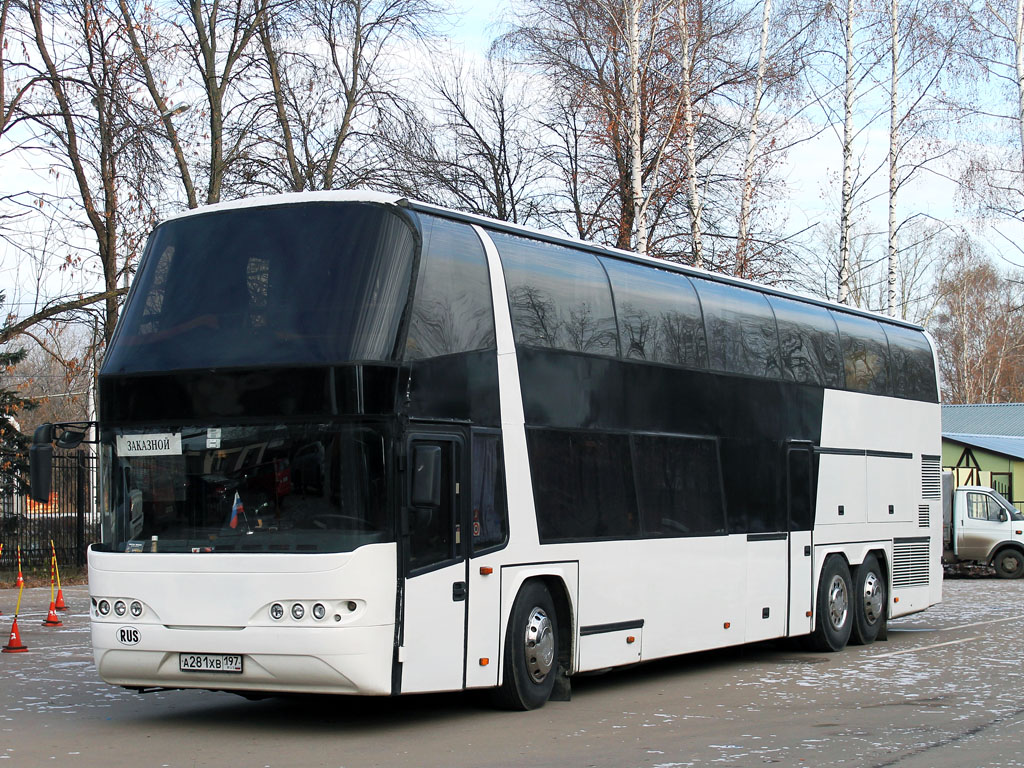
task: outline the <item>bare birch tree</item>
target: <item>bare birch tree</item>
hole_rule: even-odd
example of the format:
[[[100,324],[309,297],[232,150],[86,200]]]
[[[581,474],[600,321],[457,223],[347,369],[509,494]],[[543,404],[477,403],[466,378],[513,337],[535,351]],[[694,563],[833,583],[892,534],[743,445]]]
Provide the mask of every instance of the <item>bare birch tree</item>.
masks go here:
[[[109,342],[118,316],[119,297],[127,290],[127,274],[133,269],[153,218],[148,202],[151,192],[148,159],[152,154],[145,144],[148,117],[138,109],[127,89],[132,81],[133,61],[124,43],[124,24],[102,4],[36,0],[28,0],[27,9],[32,27],[33,44],[42,64],[41,72],[48,89],[48,99],[33,106],[32,120],[47,138],[55,166],[71,175],[77,205],[92,237],[100,268],[103,289],[93,296],[62,299],[7,329],[23,328],[26,321],[37,321],[100,300],[104,301],[103,338]],[[68,250],[78,250],[81,246],[69,241]],[[78,217],[73,209],[70,214],[72,222]]]
[[[955,403],[987,403],[1020,401],[1024,396],[1024,316],[1021,311],[1024,302],[1021,275],[1004,275],[997,270],[987,256],[978,252],[976,245],[966,238],[960,238],[950,254],[947,275],[939,284],[941,301],[933,328],[938,345],[940,370],[946,400]]]
[[[697,126],[694,106],[693,81],[695,44],[691,38],[696,25],[691,23],[688,0],[680,0],[677,4],[677,16],[676,20],[679,30],[680,50],[679,54],[680,76],[679,80],[682,112],[686,178],[686,188],[690,228],[692,261],[693,265],[699,268],[704,268],[703,238],[701,228],[703,213],[703,207],[698,185],[698,176],[696,138]]]
[[[295,3],[270,6],[259,23],[260,62],[268,100],[269,129],[264,134],[264,146],[249,158],[249,175],[275,187],[292,191],[389,184],[384,172],[391,166],[380,141],[410,108],[408,72],[399,68],[395,54],[400,47],[425,46],[441,17],[440,7],[432,0],[304,0]]]
[[[747,145],[744,159],[736,249],[737,266],[741,272],[746,258],[753,204],[754,186],[754,168],[757,157],[761,104],[764,93],[767,67],[769,32],[772,22],[772,0],[762,0],[762,11],[754,89],[751,101],[751,115],[747,135]]]
[[[1015,233],[1006,233],[1003,226],[1006,221],[1015,227],[1024,208],[1024,0],[960,0],[954,4],[957,13],[965,19],[965,33],[957,39],[959,59],[975,66],[964,79],[974,87],[961,88],[950,97],[959,97],[958,109],[965,131],[963,143],[966,155],[962,180],[966,198],[977,205],[984,217],[1005,239],[1004,244],[1015,250],[1018,260],[1024,253]]]
[[[963,33],[961,20],[954,13],[947,16],[935,13],[933,4],[912,0],[890,0],[887,14],[889,67],[889,121],[887,163],[888,173],[887,258],[888,264],[885,312],[894,317],[902,313],[898,285],[900,266],[900,230],[907,222],[915,220],[921,211],[912,212],[901,220],[898,215],[898,197],[901,190],[912,180],[927,172],[952,154],[952,144],[938,140],[945,132],[943,124],[949,121],[949,113],[938,97],[954,48],[954,41]]]
[[[530,96],[534,82],[520,75],[495,52],[479,67],[466,64],[455,54],[443,58],[427,79],[427,93],[431,98],[429,113],[409,120],[394,149],[408,172],[401,175],[408,188],[396,187],[405,194],[413,194],[466,211],[518,223],[539,225],[544,219],[545,197],[543,181],[548,172],[547,153],[538,122],[531,114],[537,110],[537,99]]]

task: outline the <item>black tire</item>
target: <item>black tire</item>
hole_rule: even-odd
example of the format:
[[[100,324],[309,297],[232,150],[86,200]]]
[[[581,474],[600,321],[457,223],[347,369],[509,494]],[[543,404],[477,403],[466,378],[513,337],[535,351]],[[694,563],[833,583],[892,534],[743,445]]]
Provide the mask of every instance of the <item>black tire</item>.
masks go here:
[[[1011,548],[1006,548],[999,551],[994,557],[992,563],[999,577],[1007,579],[1019,578],[1024,575],[1024,555],[1018,550]]]
[[[493,695],[494,704],[504,709],[530,710],[542,707],[550,698],[558,670],[558,629],[554,603],[546,586],[541,581],[531,580],[524,584],[514,602],[507,629],[504,647],[504,679]]]
[[[812,649],[825,652],[835,652],[845,647],[849,640],[854,619],[851,603],[852,589],[850,572],[845,560],[837,555],[832,555],[826,561],[822,570],[817,593],[815,629],[809,638],[809,644]]]
[[[888,596],[885,578],[876,555],[868,554],[861,565],[856,568],[855,585],[853,592],[853,619],[849,643],[860,645],[869,645],[875,641],[886,618],[888,602]]]

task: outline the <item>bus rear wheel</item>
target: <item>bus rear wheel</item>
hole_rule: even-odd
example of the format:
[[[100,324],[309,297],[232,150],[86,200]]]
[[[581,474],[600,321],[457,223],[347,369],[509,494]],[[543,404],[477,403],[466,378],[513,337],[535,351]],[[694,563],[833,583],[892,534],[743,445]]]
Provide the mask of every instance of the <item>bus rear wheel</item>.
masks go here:
[[[876,555],[868,554],[862,563],[856,570],[856,583],[853,602],[854,614],[850,642],[854,644],[865,645],[873,643],[877,637],[884,621],[887,608],[887,595],[886,584]]]
[[[830,652],[839,651],[847,645],[851,632],[854,611],[851,604],[852,589],[850,572],[845,560],[841,556],[831,555],[826,561],[822,570],[817,593],[815,628],[809,639],[810,647],[815,650]]]
[[[997,553],[993,561],[996,572],[999,577],[1008,579],[1024,577],[1024,556],[1020,551],[1013,549],[1004,549]]]
[[[532,580],[524,584],[514,602],[506,633],[504,648],[504,672],[502,684],[494,692],[494,703],[501,708],[519,710],[531,710],[543,706],[551,696],[558,670],[558,636],[557,617],[550,593],[541,581]]]

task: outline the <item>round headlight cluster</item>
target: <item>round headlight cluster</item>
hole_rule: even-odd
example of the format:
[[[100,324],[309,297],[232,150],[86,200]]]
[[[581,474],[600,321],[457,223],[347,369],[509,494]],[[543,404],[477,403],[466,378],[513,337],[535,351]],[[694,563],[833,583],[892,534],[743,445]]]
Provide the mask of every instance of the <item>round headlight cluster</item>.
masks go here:
[[[324,603],[318,602],[313,604],[310,609],[310,613],[313,618],[318,621],[323,620],[327,616],[328,608]],[[306,616],[306,606],[302,603],[292,603],[288,612],[293,620],[300,621]],[[283,619],[286,613],[286,607],[281,603],[273,603],[269,609],[270,616],[275,622]]]
[[[112,612],[116,617],[123,618],[130,614],[131,618],[139,619],[144,614],[145,610],[143,603],[138,600],[134,600],[127,598],[114,600],[108,599],[93,599],[93,603],[96,613],[100,616],[105,617],[110,616]]]

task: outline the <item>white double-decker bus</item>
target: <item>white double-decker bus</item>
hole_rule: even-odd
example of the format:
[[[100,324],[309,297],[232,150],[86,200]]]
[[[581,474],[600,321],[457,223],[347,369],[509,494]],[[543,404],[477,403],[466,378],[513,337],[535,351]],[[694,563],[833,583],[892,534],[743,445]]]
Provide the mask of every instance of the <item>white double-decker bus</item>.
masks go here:
[[[922,610],[941,599],[940,413],[934,348],[920,327],[693,269],[403,199],[370,194],[324,193],[258,199],[190,211],[155,228],[99,377],[102,541],[89,549],[92,639],[102,679],[127,688],[202,688],[242,693],[305,692],[376,695],[493,688],[499,704],[526,710],[567,694],[571,675],[695,651],[799,635],[821,651],[884,638],[887,619]],[[35,478],[44,491],[48,442],[73,443],[75,430],[52,424],[37,434]]]

